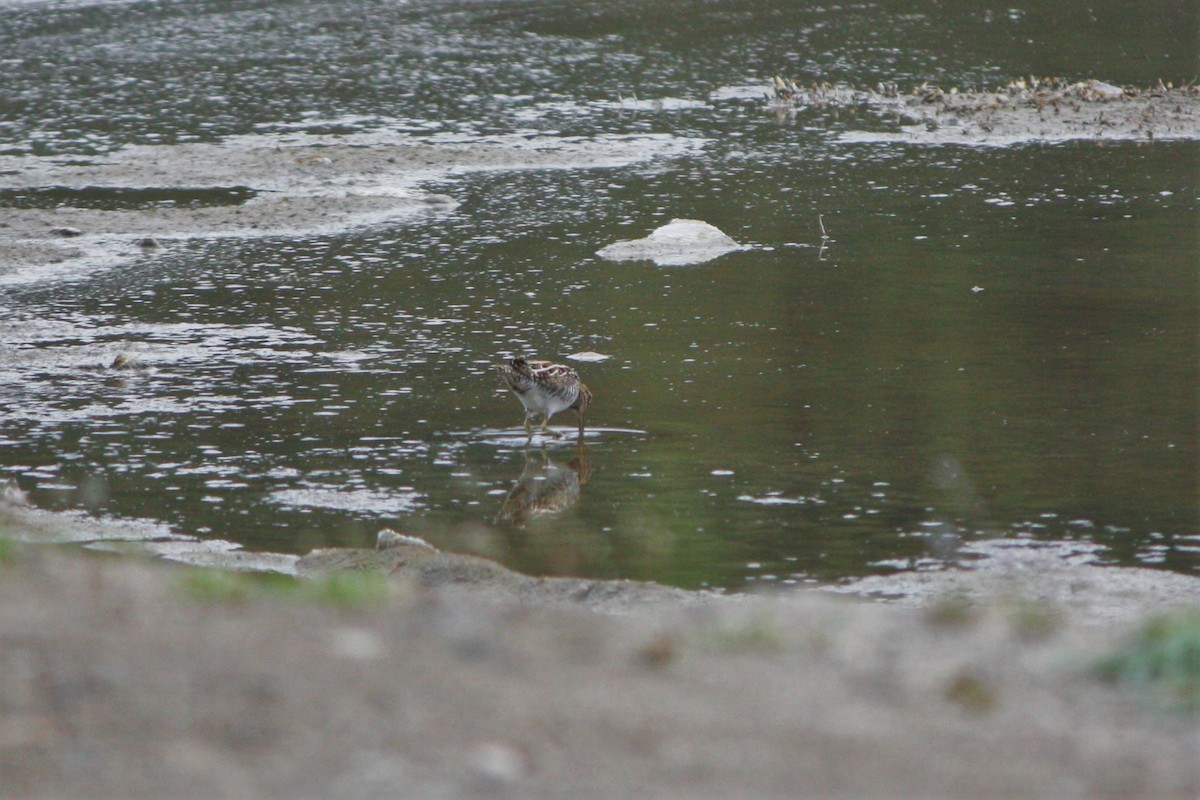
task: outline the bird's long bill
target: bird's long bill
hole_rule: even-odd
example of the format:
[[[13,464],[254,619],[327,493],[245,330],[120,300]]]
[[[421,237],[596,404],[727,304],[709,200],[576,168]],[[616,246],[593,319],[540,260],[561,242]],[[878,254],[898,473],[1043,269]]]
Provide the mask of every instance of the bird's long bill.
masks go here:
[[[583,412],[577,412],[579,437],[581,438],[584,436],[585,420]]]

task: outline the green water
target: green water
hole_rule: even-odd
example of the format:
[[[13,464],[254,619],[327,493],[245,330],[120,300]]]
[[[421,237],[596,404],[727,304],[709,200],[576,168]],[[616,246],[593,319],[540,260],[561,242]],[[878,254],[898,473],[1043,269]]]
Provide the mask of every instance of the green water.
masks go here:
[[[1181,4],[1071,3],[987,11],[972,3],[806,6],[778,3],[213,3],[154,5],[0,6],[0,43],[12,56],[14,92],[1,102],[0,151],[86,157],[123,144],[195,141],[280,129],[314,113],[335,133],[402,125],[468,137],[528,131],[575,136],[648,132],[704,140],[696,153],[624,168],[471,173],[429,187],[461,203],[450,215],[331,236],[190,242],[72,281],[0,287],[0,320],[9,322],[0,399],[0,477],[15,477],[42,506],[164,521],[180,532],[295,553],[326,545],[368,546],[384,524],[536,573],[648,578],[685,586],[743,587],[937,566],[975,537],[1083,538],[1109,546],[1109,559],[1194,573],[1199,566],[1197,143],[1060,144],[986,148],[840,143],[839,132],[887,127],[863,111],[819,109],[781,118],[748,101],[673,110],[625,111],[598,104],[621,97],[704,99],[722,87],[763,83],[777,71],[812,80],[995,83],[1032,73],[1140,84],[1195,75],[1195,12]],[[497,432],[520,424],[520,404],[501,393],[487,365],[512,352],[556,359],[589,349],[612,358],[576,365],[595,394],[587,440],[529,449]],[[751,248],[702,265],[669,268],[596,259],[599,247],[645,234],[674,217],[704,219]],[[504,500],[520,477],[539,473],[578,488],[554,513],[504,520]],[[72,368],[59,353],[140,351],[156,368],[115,382]]]

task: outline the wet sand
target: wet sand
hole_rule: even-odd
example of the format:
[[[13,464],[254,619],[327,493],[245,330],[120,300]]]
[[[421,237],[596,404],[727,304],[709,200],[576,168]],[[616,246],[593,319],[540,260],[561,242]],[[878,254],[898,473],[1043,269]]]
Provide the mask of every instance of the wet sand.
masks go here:
[[[544,594],[537,579],[446,557],[417,569],[390,568],[385,592],[348,604],[267,590],[196,595],[189,568],[126,556],[104,556],[25,545],[0,568],[0,790],[4,797],[692,797],[1195,797],[1200,785],[1200,718],[1161,711],[1133,690],[1099,681],[1091,668],[1154,603],[1129,593],[1121,622],[1064,606],[1023,603],[1016,594],[981,597],[974,603],[909,608],[809,591],[769,598],[721,598],[644,585],[565,581]]]

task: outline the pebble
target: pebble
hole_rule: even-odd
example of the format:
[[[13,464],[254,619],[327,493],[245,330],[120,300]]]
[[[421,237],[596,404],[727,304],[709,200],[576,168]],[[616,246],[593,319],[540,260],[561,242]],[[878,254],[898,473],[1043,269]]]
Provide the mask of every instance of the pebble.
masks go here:
[[[528,758],[522,751],[510,744],[498,741],[487,741],[478,745],[469,755],[468,762],[471,772],[479,779],[486,783],[503,786],[512,784],[529,774],[530,766]]]

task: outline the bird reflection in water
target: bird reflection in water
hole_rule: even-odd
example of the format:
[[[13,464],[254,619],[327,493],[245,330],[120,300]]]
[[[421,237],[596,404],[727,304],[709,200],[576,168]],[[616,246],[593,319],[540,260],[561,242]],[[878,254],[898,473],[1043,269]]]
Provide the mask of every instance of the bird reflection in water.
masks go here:
[[[533,458],[526,447],[525,454],[525,466],[522,473],[508,494],[496,518],[496,523],[523,527],[535,516],[559,513],[573,505],[581,495],[581,487],[590,479],[591,469],[584,447],[580,442],[575,456],[564,465],[553,462],[544,448],[540,450],[540,458]]]

